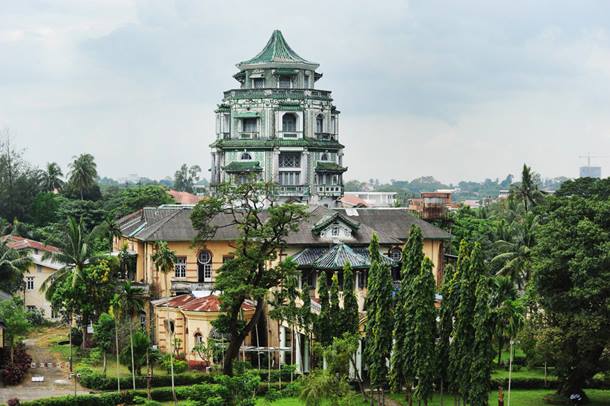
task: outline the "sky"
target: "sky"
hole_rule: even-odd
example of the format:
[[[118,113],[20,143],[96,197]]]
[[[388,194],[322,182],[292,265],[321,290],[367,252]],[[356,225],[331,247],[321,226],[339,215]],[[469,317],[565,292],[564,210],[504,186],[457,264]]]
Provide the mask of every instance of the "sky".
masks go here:
[[[584,154],[610,156],[610,2],[581,0],[377,1],[346,0],[298,2],[294,1],[120,0],[0,0],[0,128],[8,128],[13,142],[25,149],[25,158],[40,167],[53,160],[66,169],[73,156],[86,152],[95,155],[100,175],[119,178],[132,174],[158,179],[172,174],[183,163],[200,165],[206,174],[210,164],[209,144],[214,140],[214,112],[224,90],[237,87],[235,64],[260,52],[274,29],[281,29],[289,45],[302,57],[319,63],[323,77],[315,86],[331,91],[340,113],[340,140],[345,147],[346,179],[409,179],[430,175],[444,182],[501,178],[518,173],[525,162],[545,177],[576,176]],[[604,175],[610,174],[610,157],[593,158],[592,162],[607,168]]]

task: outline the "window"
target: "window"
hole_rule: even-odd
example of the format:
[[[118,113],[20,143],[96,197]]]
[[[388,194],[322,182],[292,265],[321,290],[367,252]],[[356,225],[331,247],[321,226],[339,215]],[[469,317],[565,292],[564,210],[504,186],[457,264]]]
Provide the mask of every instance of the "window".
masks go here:
[[[147,320],[145,312],[140,312],[139,316],[140,322],[140,326],[142,330],[146,331]]]
[[[300,172],[296,172],[289,171],[285,172],[280,172],[279,175],[279,181],[280,185],[287,186],[293,186],[300,185]]]
[[[194,341],[195,345],[201,344],[203,341],[203,337],[201,333],[200,332],[196,332],[194,335]]]
[[[37,264],[36,267],[36,272],[38,273],[42,273],[42,266]]]
[[[309,86],[309,76],[305,74],[304,73],[303,80],[303,86],[304,88],[308,88]]]
[[[334,134],[336,134],[336,117],[332,116],[334,117],[331,117],[331,125],[330,132]]]
[[[199,251],[198,258],[198,271],[199,275],[198,276],[199,282],[212,282],[212,254],[208,251]]]
[[[292,86],[292,81],[291,76],[283,75],[281,76],[279,76],[279,88],[291,88]]]
[[[252,156],[247,152],[243,152],[241,155],[241,160],[251,160],[252,158]]]
[[[402,258],[402,252],[400,248],[396,247],[394,248],[392,248],[389,253],[389,257],[396,262],[400,262]]]
[[[279,156],[279,168],[300,168],[301,154],[300,152],[282,152]]]
[[[36,306],[32,305],[27,305],[26,307],[28,312],[35,312],[37,310]]]
[[[185,278],[186,276],[186,257],[177,257],[177,259],[175,265],[175,277],[178,278]]]
[[[323,124],[324,120],[322,115],[321,114],[316,117],[316,133],[322,133],[323,131]]]
[[[25,281],[26,289],[27,290],[34,290],[34,277],[32,276],[28,276]]]
[[[282,130],[285,132],[292,132],[296,131],[296,121],[297,123],[296,115],[292,113],[287,113],[283,115],[282,120]]]
[[[340,227],[337,225],[333,225],[331,229],[331,236],[335,237],[340,235]]]
[[[357,271],[357,276],[358,282],[357,280],[358,289],[362,289],[366,288],[367,284],[367,276],[366,271],[359,271],[358,273]]]
[[[253,78],[252,81],[252,87],[255,88],[264,88],[265,86],[265,82],[264,78]]]
[[[323,161],[328,161],[328,153],[322,153],[320,160]]]
[[[245,118],[247,119],[243,119],[243,131],[246,132],[256,132],[257,130],[257,119],[255,118]]]

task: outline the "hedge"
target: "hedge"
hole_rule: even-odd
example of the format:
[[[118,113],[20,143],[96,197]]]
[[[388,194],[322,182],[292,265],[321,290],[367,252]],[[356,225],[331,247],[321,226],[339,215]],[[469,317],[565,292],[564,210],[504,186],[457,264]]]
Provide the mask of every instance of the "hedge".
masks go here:
[[[558,384],[557,376],[549,376],[545,382],[544,378],[513,378],[511,381],[511,389],[556,389]],[[602,389],[606,389],[610,388],[610,381],[606,381],[597,379],[593,379],[587,383],[586,388]],[[508,378],[494,378],[491,383],[493,387],[501,386],[506,389],[508,386]]]
[[[117,379],[112,377],[105,376],[89,368],[81,368],[76,371],[80,374],[80,384],[86,388],[96,390],[115,390],[117,387]],[[197,372],[188,372],[175,375],[175,386],[189,386],[197,384],[209,383],[213,383],[218,375],[222,375],[218,372],[207,373]],[[167,375],[155,375],[152,380],[151,385],[154,387],[162,387],[171,386],[171,376]],[[290,371],[282,370],[281,372],[277,370],[272,370],[271,375],[271,382],[279,382],[280,375],[283,382],[290,382]],[[120,382],[121,388],[127,390],[133,388],[132,377],[121,377]],[[144,376],[136,376],[136,388],[144,390],[147,386],[147,378]],[[260,377],[262,382],[267,382],[268,376],[268,370],[251,370],[257,372]],[[294,379],[299,375],[293,374]]]

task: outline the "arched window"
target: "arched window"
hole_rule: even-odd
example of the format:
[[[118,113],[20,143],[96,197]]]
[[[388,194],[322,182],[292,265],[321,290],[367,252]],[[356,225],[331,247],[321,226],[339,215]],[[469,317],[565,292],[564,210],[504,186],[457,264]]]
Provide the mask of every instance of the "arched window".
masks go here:
[[[241,160],[251,160],[252,158],[252,156],[247,152],[243,152],[241,155]]]
[[[203,337],[202,335],[199,331],[194,334],[194,341],[195,345],[200,344],[203,342]]]
[[[328,153],[324,152],[325,153],[322,153],[320,160],[324,161],[328,161]]]
[[[292,132],[296,131],[296,125],[297,119],[295,114],[291,113],[287,113],[283,115],[282,120],[282,130],[285,132]]]
[[[198,282],[202,283],[207,282],[212,282],[212,255],[210,251],[204,250],[199,252],[197,259],[198,265]]]
[[[323,126],[324,120],[323,115],[319,114],[316,118],[316,133],[323,133]]]

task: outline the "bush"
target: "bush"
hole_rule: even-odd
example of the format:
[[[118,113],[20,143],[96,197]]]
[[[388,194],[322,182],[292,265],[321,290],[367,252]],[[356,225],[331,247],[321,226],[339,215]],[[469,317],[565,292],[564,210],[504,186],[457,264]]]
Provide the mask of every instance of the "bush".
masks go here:
[[[173,364],[174,374],[180,374],[186,372],[188,369],[188,364],[186,361],[178,359],[173,359]],[[162,358],[161,365],[166,371],[168,374],[171,373],[171,360],[169,355],[165,354]]]
[[[40,309],[36,308],[31,310],[27,310],[26,315],[26,316],[28,320],[32,326],[45,326],[50,324],[50,322],[46,320],[43,313]]]
[[[140,396],[135,396],[133,402],[133,403],[138,405],[153,406],[161,406],[160,402],[154,400],[150,400],[144,397]]]
[[[82,331],[79,329],[75,327],[74,326],[71,330],[71,335],[72,345],[78,347],[82,345],[83,339]]]
[[[18,398],[12,398],[7,401],[7,406],[20,406],[20,402]]]
[[[32,360],[31,356],[26,353],[24,343],[18,343],[13,350],[13,362],[10,362],[10,352],[6,350],[3,354],[3,361],[5,365],[1,372],[3,382],[8,385],[16,385],[22,382],[28,369],[30,368]]]
[[[80,381],[81,385],[87,388],[97,390],[112,390],[117,388],[117,381],[116,377],[107,377],[89,368],[80,368],[76,372],[80,374]],[[175,386],[188,386],[196,384],[209,383],[214,382],[215,374],[205,374],[197,372],[189,372],[175,375]],[[163,376],[155,375],[152,380],[153,387],[162,387],[171,386],[171,376]],[[136,388],[146,388],[146,376],[136,376]],[[128,388],[132,386],[132,381],[131,377],[122,377],[120,380],[122,388]]]

